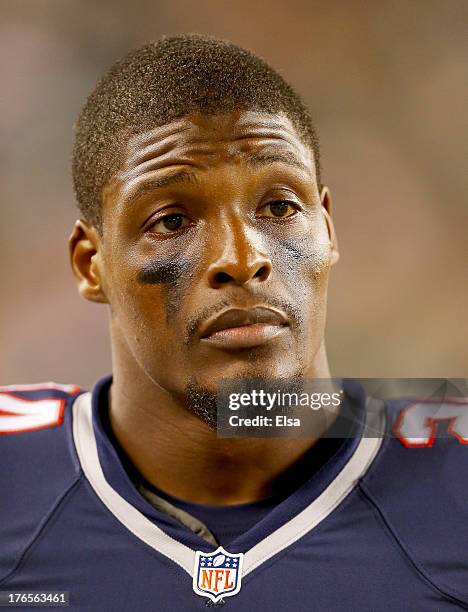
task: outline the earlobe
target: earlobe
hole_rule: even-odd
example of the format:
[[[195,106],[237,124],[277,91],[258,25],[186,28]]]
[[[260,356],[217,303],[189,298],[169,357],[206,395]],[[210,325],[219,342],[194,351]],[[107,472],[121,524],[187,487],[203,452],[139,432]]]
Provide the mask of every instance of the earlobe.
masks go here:
[[[331,252],[331,256],[330,265],[334,265],[339,259],[339,254],[337,238],[332,217],[332,204],[330,191],[328,187],[324,186],[322,189],[320,196],[322,208],[325,218],[328,230]]]
[[[70,259],[72,270],[77,281],[78,290],[81,296],[90,301],[102,303],[109,303],[103,289],[102,282],[104,273],[101,256],[101,241],[98,233],[94,227],[82,220],[77,220],[68,242]]]

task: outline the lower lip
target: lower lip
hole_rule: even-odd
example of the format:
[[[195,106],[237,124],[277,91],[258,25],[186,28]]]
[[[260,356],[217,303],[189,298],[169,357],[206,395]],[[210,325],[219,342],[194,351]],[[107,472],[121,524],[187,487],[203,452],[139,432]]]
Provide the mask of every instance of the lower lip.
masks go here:
[[[282,325],[283,326],[267,324],[258,323],[254,324],[230,328],[216,332],[206,338],[202,338],[202,342],[222,349],[233,350],[251,348],[261,346],[279,336],[285,332],[288,326]]]

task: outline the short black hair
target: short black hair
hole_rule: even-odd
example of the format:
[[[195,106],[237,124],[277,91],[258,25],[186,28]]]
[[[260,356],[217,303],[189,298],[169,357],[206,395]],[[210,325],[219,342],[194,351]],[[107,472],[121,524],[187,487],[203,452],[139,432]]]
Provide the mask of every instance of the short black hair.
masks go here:
[[[318,138],[309,113],[299,96],[280,75],[263,60],[252,53],[233,44],[212,37],[192,34],[161,38],[133,50],[114,64],[89,96],[79,116],[76,126],[72,165],[74,186],[79,209],[86,220],[102,231],[101,202],[103,188],[119,168],[129,137],[168,123],[192,113],[214,114],[239,110],[253,110],[285,115],[289,118],[301,137],[313,150],[318,184],[320,189],[320,159]]]

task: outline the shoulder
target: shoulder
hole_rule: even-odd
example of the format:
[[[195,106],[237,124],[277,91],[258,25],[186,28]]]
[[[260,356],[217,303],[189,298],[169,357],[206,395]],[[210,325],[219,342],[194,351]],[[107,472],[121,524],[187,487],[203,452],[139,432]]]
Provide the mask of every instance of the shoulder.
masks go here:
[[[415,495],[422,499],[423,494],[438,498],[433,501],[443,503],[447,501],[441,493],[460,488],[458,494],[468,495],[464,484],[468,467],[468,398],[420,399],[414,398],[385,401],[386,426],[379,452],[365,480],[377,492],[383,497],[391,498],[393,493],[397,492],[399,506],[402,507],[404,500]],[[468,514],[468,503],[464,509]],[[417,503],[412,509],[419,508]]]
[[[66,466],[73,454],[70,435],[71,419],[71,407],[76,398],[83,392],[77,385],[63,385],[50,382],[36,385],[14,385],[0,387],[0,463],[4,469],[0,469],[0,484],[31,481],[31,485],[44,482],[63,473],[64,469],[59,469],[58,465]]]
[[[438,491],[437,501],[444,501],[441,491],[448,492],[452,487],[466,489],[461,484],[465,482],[468,465],[468,398],[449,398],[429,400],[414,398],[385,401],[386,426],[379,452],[365,480],[384,496],[391,497],[393,491],[398,493],[400,507],[413,492],[420,497],[424,493],[428,495]]]
[[[382,522],[394,538],[396,543],[420,570],[441,589],[461,598],[468,598],[468,583],[459,568],[468,567],[468,490],[466,486],[466,475],[468,471],[468,399],[458,398],[428,399],[408,398],[386,402],[387,429],[378,453],[369,471],[359,484],[362,491],[379,515]]]
[[[33,385],[0,386],[0,488],[2,492],[0,506],[0,539],[2,546],[0,553],[0,581],[11,572],[26,548],[35,538],[44,522],[69,489],[80,477],[81,472],[74,448],[71,427],[71,406],[81,392],[78,386],[52,383]]]

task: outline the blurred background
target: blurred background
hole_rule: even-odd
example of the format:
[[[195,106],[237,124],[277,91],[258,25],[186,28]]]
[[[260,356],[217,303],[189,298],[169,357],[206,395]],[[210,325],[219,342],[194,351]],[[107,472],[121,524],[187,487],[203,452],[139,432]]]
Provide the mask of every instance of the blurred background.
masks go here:
[[[332,188],[341,259],[331,276],[327,339],[330,362],[334,376],[381,377],[468,377],[467,309],[468,305],[467,263],[468,189],[467,157],[468,3],[464,0],[326,0],[208,1],[141,0],[2,0],[0,7],[0,199],[0,385],[51,380],[88,386],[111,369],[106,308],[80,300],[68,264],[66,241],[76,217],[70,169],[74,121],[88,93],[108,66],[131,48],[165,34],[188,32],[208,33],[245,46],[268,60],[302,94],[316,121],[321,141],[325,182]]]

